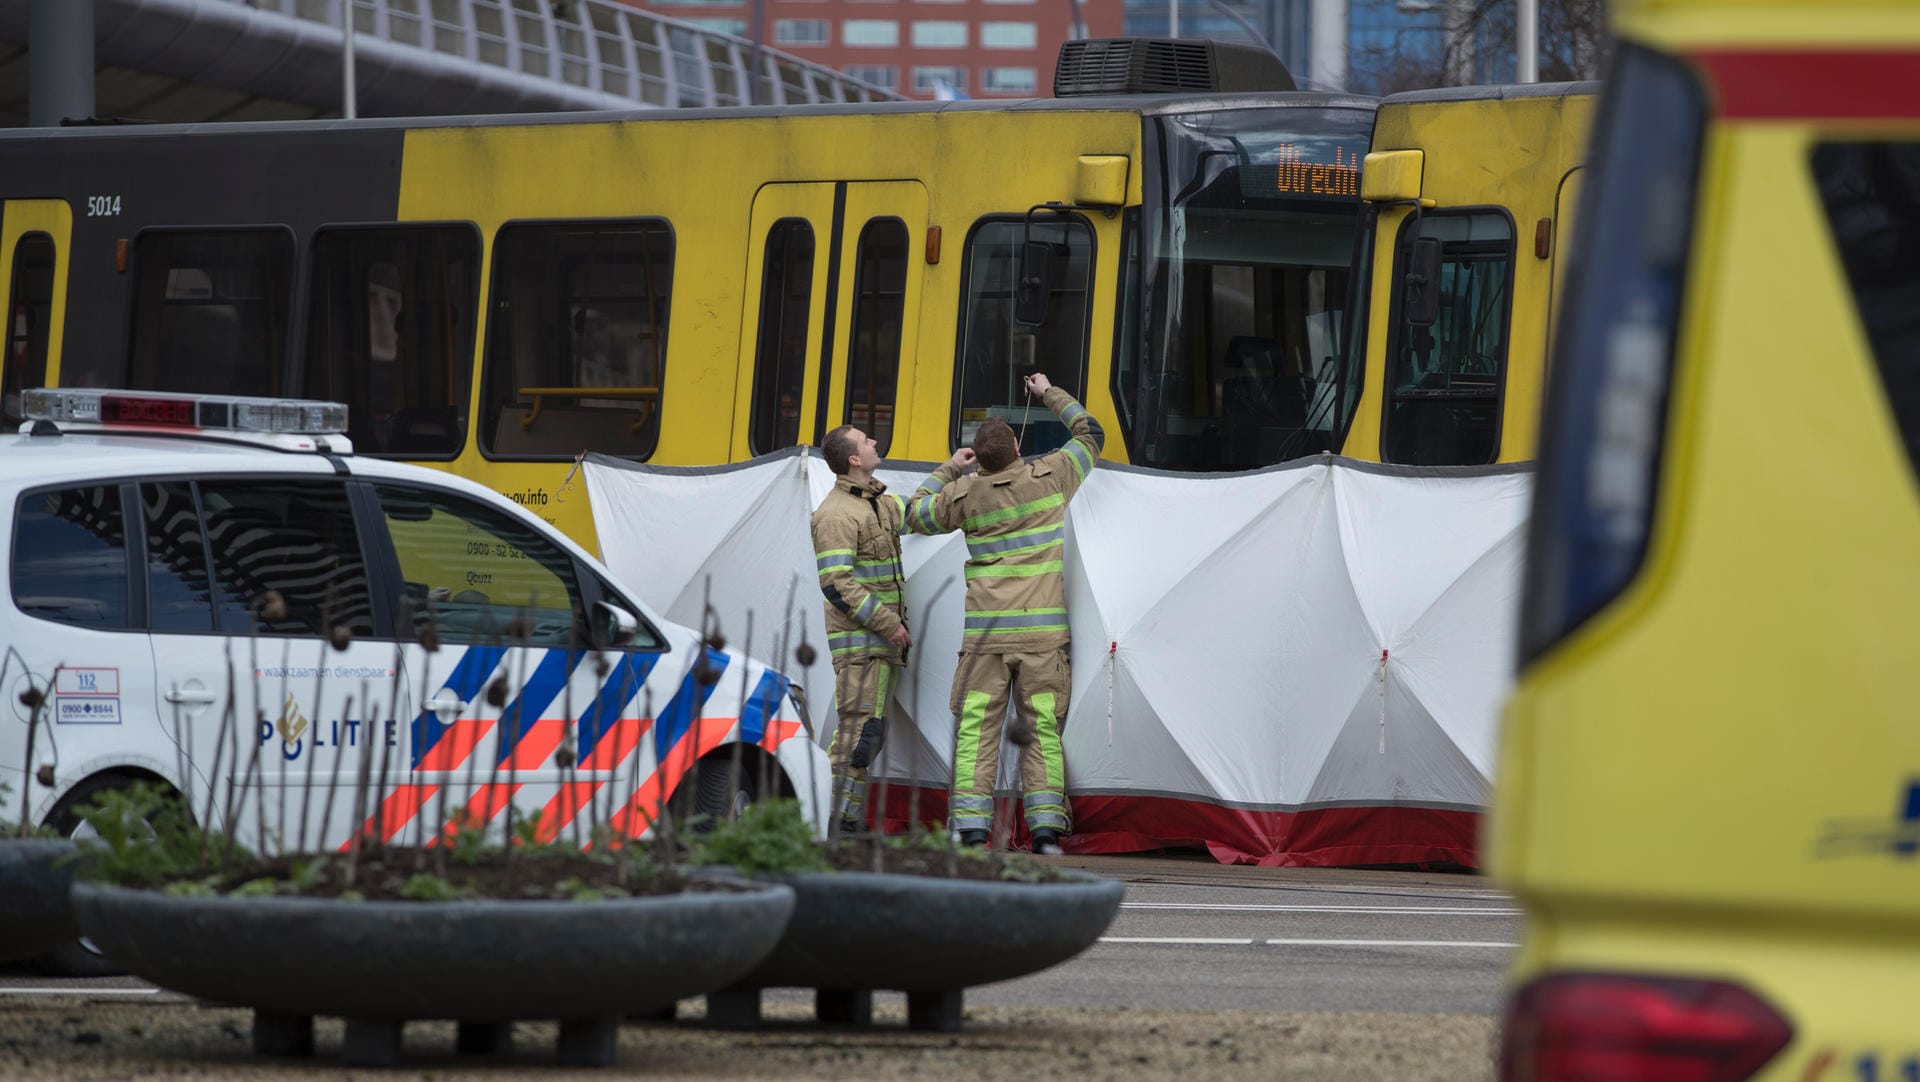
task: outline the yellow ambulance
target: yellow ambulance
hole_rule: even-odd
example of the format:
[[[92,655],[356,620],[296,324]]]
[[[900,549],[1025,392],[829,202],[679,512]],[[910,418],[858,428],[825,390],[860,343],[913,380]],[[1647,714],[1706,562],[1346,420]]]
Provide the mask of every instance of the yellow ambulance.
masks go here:
[[[1548,389],[1522,617],[1519,684],[1504,723],[1490,840],[1493,870],[1527,907],[1528,929],[1503,1027],[1503,1079],[1920,1082],[1920,703],[1912,687],[1920,609],[1920,3],[1615,0],[1617,49],[1599,113]]]

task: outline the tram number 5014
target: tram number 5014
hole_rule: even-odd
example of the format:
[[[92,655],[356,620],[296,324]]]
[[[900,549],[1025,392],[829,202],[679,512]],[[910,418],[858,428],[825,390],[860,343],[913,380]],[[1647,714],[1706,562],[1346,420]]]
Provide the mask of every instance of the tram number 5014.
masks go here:
[[[87,217],[117,216],[121,213],[122,205],[122,197],[118,195],[87,196]]]

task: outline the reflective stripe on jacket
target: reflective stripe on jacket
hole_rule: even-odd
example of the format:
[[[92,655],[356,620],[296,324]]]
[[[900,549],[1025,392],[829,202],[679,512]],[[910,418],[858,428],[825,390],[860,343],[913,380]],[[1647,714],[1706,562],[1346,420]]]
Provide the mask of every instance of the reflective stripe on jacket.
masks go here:
[[[904,623],[904,579],[897,536],[903,532],[904,500],[886,492],[885,485],[877,480],[862,484],[838,475],[831,491],[810,517],[821,591],[825,599],[829,650],[834,659],[875,654],[899,662],[903,650],[887,640]]]
[[[1104,432],[1089,412],[1066,392],[1054,386],[1042,400],[1074,434],[1059,451],[1015,463],[995,473],[954,478],[951,466],[943,466],[907,506],[907,527],[920,534],[963,530],[969,548],[963,650],[991,653],[1036,653],[1066,645],[1069,639],[1063,568],[1065,508],[1094,466],[1104,446]]]

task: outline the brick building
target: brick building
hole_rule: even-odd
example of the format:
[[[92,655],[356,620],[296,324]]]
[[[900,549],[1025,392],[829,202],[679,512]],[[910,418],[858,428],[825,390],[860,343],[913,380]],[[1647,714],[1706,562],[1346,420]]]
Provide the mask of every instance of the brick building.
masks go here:
[[[1121,35],[1124,0],[1078,0],[1079,32],[1075,25],[1075,0],[763,0],[763,44],[910,97],[930,99],[944,86],[972,98],[1051,96],[1055,62],[1062,43],[1077,36],[1108,37]],[[752,38],[753,1],[745,0],[649,0],[634,6],[721,32]]]

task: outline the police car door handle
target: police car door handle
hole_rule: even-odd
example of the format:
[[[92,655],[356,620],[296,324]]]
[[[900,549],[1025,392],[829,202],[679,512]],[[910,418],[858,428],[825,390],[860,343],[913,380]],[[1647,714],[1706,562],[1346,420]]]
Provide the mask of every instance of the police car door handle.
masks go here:
[[[469,704],[450,689],[443,687],[426,702],[427,709],[438,717],[444,723],[450,724]]]
[[[177,705],[209,705],[215,701],[215,695],[211,691],[195,688],[182,689],[179,685],[174,685],[162,696],[167,702]]]

